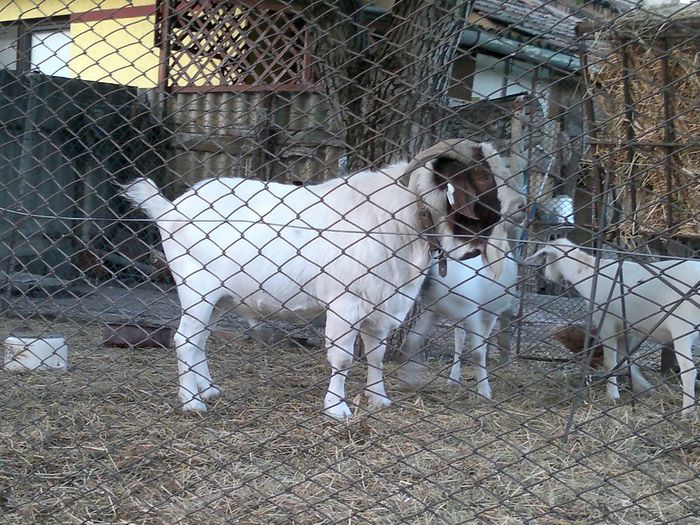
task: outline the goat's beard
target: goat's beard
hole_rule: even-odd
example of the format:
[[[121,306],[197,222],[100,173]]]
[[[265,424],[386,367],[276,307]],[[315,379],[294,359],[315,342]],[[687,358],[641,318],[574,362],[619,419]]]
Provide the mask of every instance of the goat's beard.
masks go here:
[[[471,259],[477,257],[482,254],[486,247],[486,242],[481,240],[477,240],[469,244],[474,247],[472,250],[467,252],[460,257],[459,260],[466,260]]]
[[[482,254],[486,247],[486,239],[477,239],[469,242],[463,243],[456,242],[455,238],[450,240],[453,242],[445,242],[445,238],[443,237],[442,247],[448,257],[457,260],[469,260]]]

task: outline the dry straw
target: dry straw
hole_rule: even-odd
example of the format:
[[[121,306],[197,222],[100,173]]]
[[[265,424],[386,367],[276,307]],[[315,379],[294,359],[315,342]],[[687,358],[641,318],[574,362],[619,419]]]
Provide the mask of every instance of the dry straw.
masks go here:
[[[603,163],[620,192],[623,214],[622,235],[628,237],[665,231],[673,235],[700,237],[700,219],[697,214],[700,202],[700,7],[695,5],[639,12],[621,18],[597,34],[598,47],[592,53],[599,56],[591,72],[596,86],[595,98],[600,141],[606,142],[597,148]],[[599,57],[604,47],[606,55]]]
[[[117,349],[101,347],[98,326],[80,327],[71,323],[33,324],[34,329],[50,328],[65,334],[75,352],[71,371],[65,374],[0,375],[4,411],[0,423],[0,524],[142,524],[146,525],[219,523],[272,524],[430,524],[461,523],[516,524],[697,522],[697,497],[700,492],[698,422],[683,422],[678,416],[678,386],[660,386],[653,396],[614,407],[604,401],[604,388],[591,388],[575,419],[575,429],[566,445],[561,442],[571,402],[571,386],[577,379],[576,366],[520,361],[494,375],[495,402],[477,400],[468,387],[446,390],[442,379],[420,394],[399,392],[391,364],[388,385],[396,405],[378,413],[369,412],[361,396],[363,363],[352,373],[349,391],[356,414],[347,425],[323,418],[319,401],[329,373],[321,349],[261,348],[251,343],[213,340],[209,349],[214,373],[224,388],[224,396],[206,414],[186,416],[177,411],[174,352],[158,349]]]

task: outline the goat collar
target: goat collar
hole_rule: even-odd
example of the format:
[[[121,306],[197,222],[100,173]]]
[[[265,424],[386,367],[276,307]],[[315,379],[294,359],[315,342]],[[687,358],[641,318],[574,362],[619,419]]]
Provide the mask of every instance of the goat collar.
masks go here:
[[[420,235],[428,242],[430,255],[438,259],[438,269],[440,277],[445,277],[447,273],[447,256],[440,242],[440,238],[437,228],[425,203],[421,198],[417,202],[418,210],[419,226],[421,230]],[[483,250],[478,248],[464,255],[461,259],[464,260],[475,257],[485,252],[486,247],[486,243],[484,242]]]
[[[440,243],[438,232],[436,226],[428,209],[424,201],[421,199],[418,200],[418,210],[419,226],[421,230],[421,234],[428,243],[431,255],[437,257],[438,263],[439,273],[441,277],[445,277],[447,273],[447,262],[445,252]]]

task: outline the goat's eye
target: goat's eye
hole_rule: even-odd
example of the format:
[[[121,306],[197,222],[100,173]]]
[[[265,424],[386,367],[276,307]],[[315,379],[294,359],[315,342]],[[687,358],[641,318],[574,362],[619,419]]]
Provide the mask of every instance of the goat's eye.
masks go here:
[[[477,180],[485,182],[488,182],[491,178],[491,173],[486,171],[478,170],[477,173]]]

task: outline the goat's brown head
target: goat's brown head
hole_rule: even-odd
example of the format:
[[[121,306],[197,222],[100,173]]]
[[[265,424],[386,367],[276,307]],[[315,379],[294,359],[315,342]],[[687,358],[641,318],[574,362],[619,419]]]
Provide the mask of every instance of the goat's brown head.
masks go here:
[[[599,338],[597,329],[591,326],[589,346],[590,358],[583,353],[586,347],[586,337],[587,331],[585,327],[581,325],[575,324],[555,328],[551,330],[551,334],[554,339],[559,342],[574,354],[576,360],[585,363],[590,359],[590,365],[593,368],[600,368],[603,364],[603,348]]]
[[[498,183],[496,176],[486,160],[481,146],[465,139],[455,139],[441,142],[419,153],[407,168],[407,173],[412,173],[410,185],[428,207],[441,239],[442,248],[452,257],[459,259],[468,258],[478,254],[495,225],[500,219],[500,201],[498,195]]]

